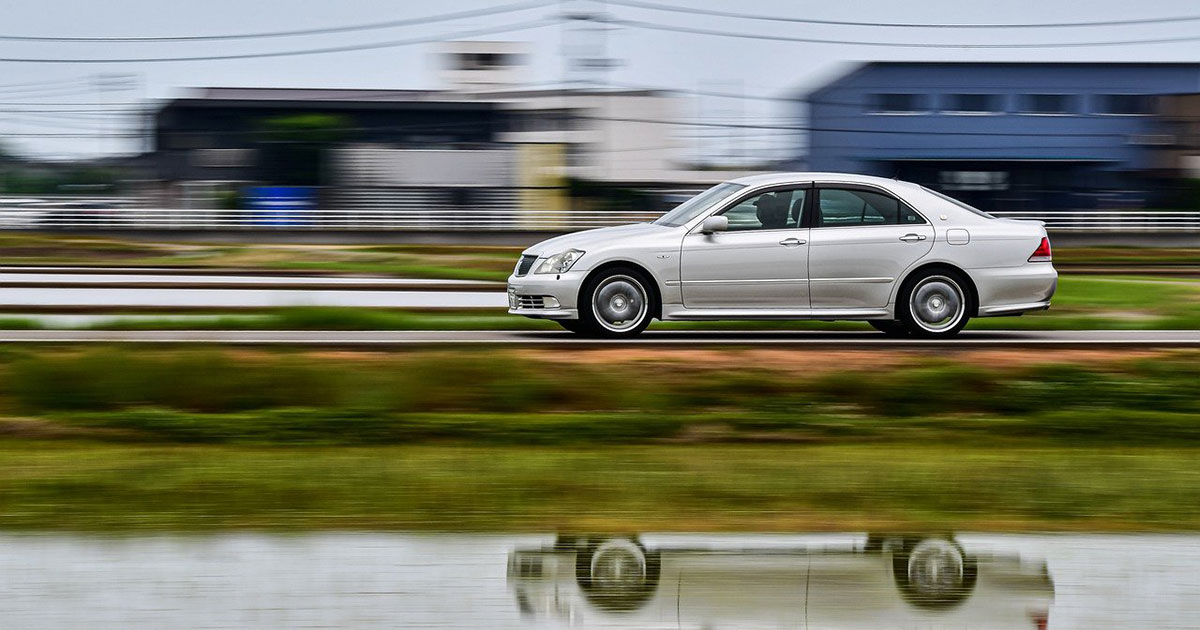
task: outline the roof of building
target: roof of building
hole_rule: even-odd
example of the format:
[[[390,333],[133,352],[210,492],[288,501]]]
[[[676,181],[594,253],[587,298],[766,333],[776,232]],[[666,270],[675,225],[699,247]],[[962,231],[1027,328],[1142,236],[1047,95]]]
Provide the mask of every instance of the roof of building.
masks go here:
[[[1115,61],[1111,62],[1085,61],[1052,61],[1044,62],[982,61],[867,61],[858,63],[851,69],[838,75],[815,89],[802,88],[796,92],[797,96],[810,98],[839,85],[848,79],[869,69],[883,67],[979,67],[996,68],[1000,67],[1017,68],[1083,67],[1124,68],[1149,67],[1189,67],[1200,72],[1200,62]]]
[[[647,89],[616,89],[610,90],[591,88],[519,89],[499,89],[483,92],[461,92],[438,90],[315,88],[203,87],[190,89],[186,96],[164,102],[161,108],[182,107],[246,107],[253,108],[276,107],[358,109],[377,109],[406,108],[427,105],[456,109],[488,109],[502,102],[524,99],[579,96],[607,96],[640,97],[662,95],[663,91]]]
[[[256,100],[279,101],[306,100],[329,101],[401,101],[408,102],[416,100],[444,100],[446,93],[430,90],[392,89],[299,88],[222,87],[201,87],[190,89],[186,100],[204,99],[213,100]]]

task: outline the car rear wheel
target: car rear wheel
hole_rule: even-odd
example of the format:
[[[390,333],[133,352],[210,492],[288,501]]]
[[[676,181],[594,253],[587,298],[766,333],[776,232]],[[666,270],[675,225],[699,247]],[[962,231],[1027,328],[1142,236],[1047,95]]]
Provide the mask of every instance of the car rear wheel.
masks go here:
[[[949,271],[931,270],[906,281],[897,304],[898,318],[912,336],[928,338],[943,338],[955,336],[969,321],[970,296],[964,289],[967,283],[957,274]]]
[[[657,588],[661,563],[659,554],[648,552],[635,537],[616,537],[601,539],[586,539],[577,542],[576,565],[577,582],[592,605],[607,612],[631,612],[639,609],[647,603]]]
[[[650,324],[654,310],[654,295],[649,288],[651,283],[642,273],[630,268],[616,267],[605,271],[589,279],[581,292],[580,309],[580,320],[588,333],[611,338],[625,338],[637,336]]]

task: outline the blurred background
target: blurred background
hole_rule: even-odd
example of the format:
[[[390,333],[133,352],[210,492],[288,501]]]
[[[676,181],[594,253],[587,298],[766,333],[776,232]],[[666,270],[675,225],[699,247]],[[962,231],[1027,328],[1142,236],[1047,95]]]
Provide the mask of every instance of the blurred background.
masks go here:
[[[330,3],[18,0],[5,5],[0,41],[0,618],[13,628],[553,627],[706,628],[1193,628],[1200,624],[1200,463],[1200,8],[1193,2],[860,2],[820,5],[773,0],[566,0]],[[558,233],[649,220],[715,183],[752,173],[807,170],[860,173],[915,181],[999,216],[1045,221],[1061,278],[1051,311],[973,322],[960,341],[891,341],[859,322],[657,322],[639,345],[570,339],[551,322],[508,317],[504,282],[523,248]]]
[[[1038,217],[1064,229],[1123,227],[1196,228],[1198,204],[1200,71],[1188,2],[1158,2],[1135,14],[1120,2],[1096,2],[1084,20],[1069,5],[1016,3],[971,13],[952,3],[926,2],[914,7],[867,1],[846,16],[762,0],[745,13],[720,4],[574,0],[501,4],[462,1],[441,14],[379,1],[296,11],[286,3],[233,3],[175,8],[131,1],[100,8],[90,3],[55,3],[76,18],[64,24],[35,5],[19,5],[8,15],[0,117],[2,189],[6,226],[163,228],[319,227],[325,229],[561,230],[646,219],[722,179],[765,170],[847,171],[907,179],[945,191],[1002,216]]]

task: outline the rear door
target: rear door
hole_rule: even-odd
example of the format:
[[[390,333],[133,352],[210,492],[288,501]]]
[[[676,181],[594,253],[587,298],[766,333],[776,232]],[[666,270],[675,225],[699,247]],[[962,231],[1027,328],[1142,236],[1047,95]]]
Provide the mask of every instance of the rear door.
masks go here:
[[[885,307],[901,273],[931,250],[934,240],[933,227],[920,214],[886,191],[873,187],[844,184],[818,184],[809,235],[809,291],[812,308],[856,309]]]

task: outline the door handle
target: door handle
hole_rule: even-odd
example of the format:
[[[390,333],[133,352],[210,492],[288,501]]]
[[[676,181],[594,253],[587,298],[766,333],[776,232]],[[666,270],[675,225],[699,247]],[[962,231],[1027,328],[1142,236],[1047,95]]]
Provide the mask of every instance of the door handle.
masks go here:
[[[785,239],[779,242],[779,244],[788,247],[796,247],[802,245],[806,243],[806,241],[801,239],[795,238],[794,237]]]
[[[910,233],[898,238],[900,241],[909,242],[916,242],[926,240],[926,236],[914,233]]]

